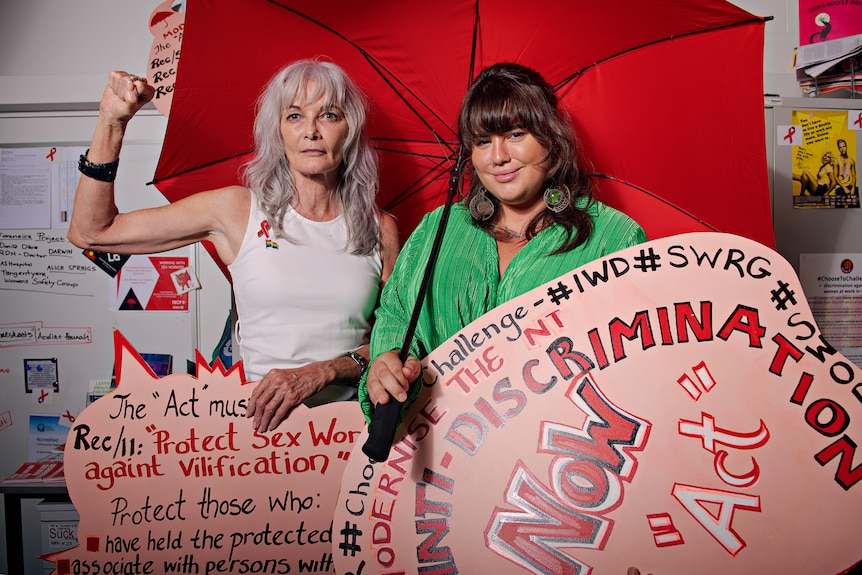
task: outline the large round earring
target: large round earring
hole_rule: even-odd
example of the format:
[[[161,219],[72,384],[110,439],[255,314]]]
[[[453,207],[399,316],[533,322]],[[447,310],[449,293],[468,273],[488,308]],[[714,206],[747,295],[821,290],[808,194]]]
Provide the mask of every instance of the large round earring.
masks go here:
[[[495,206],[491,199],[487,196],[487,189],[481,185],[469,204],[469,210],[473,219],[480,222],[488,221],[493,217],[495,210]]]
[[[563,185],[559,187],[552,186],[545,190],[543,197],[547,209],[555,213],[560,213],[570,206],[571,193],[567,186]]]

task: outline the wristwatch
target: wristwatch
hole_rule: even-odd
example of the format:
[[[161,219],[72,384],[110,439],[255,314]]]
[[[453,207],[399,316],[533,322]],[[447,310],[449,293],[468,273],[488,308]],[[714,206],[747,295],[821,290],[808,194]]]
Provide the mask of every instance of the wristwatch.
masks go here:
[[[112,162],[100,164],[95,164],[89,161],[87,157],[89,148],[86,153],[81,155],[79,159],[78,166],[79,171],[84,175],[99,181],[108,182],[113,182],[116,177],[119,159]]]
[[[368,366],[368,361],[362,356],[352,351],[350,351],[343,355],[350,358],[356,362],[360,370],[359,379],[363,376]]]

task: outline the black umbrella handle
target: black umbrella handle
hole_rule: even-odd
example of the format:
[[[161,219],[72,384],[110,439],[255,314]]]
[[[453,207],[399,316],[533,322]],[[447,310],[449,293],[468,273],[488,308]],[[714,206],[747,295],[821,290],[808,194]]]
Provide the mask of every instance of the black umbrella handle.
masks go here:
[[[369,436],[362,448],[363,452],[374,462],[383,462],[387,460],[392,447],[404,404],[395,399],[392,395],[388,393],[388,402],[384,404],[377,404],[371,421],[369,425]],[[421,308],[422,299],[418,299],[408,326],[408,334],[403,343],[399,355],[400,360],[403,366],[409,355],[411,342],[418,319],[418,312]],[[441,218],[441,226],[438,230],[438,236],[443,226],[443,222]],[[424,285],[420,289],[420,293],[425,291]],[[429,261],[436,258],[432,256]]]
[[[363,453],[375,462],[383,462],[388,459],[400,418],[403,404],[395,399],[390,395],[387,404],[377,404],[371,421],[368,428],[369,436],[362,448]]]
[[[408,358],[412,341],[423,304],[428,284],[434,268],[453,201],[459,187],[460,177],[464,156],[459,150],[456,163],[451,169],[447,197],[425,269],[416,302],[413,309],[399,356],[402,366]],[[388,459],[400,418],[403,405],[390,394],[388,403],[377,404],[368,428],[369,436],[362,448],[363,453],[375,462],[383,462]]]

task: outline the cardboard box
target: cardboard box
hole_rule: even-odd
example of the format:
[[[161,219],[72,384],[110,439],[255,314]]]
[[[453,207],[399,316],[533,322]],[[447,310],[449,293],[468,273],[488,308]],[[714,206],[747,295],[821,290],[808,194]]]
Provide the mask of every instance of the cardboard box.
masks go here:
[[[39,513],[42,537],[42,554],[52,553],[78,545],[77,534],[79,515],[72,503],[67,500],[54,500],[46,499],[36,505]],[[50,573],[57,566],[53,563],[42,561],[45,575]]]

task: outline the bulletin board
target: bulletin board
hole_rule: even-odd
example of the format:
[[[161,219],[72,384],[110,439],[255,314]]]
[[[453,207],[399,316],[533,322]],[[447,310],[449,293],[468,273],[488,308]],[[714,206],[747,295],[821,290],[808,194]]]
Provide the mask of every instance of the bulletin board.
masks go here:
[[[3,398],[0,409],[0,477],[6,477],[27,459],[32,433],[27,433],[30,415],[60,415],[60,425],[68,424],[85,406],[94,383],[110,381],[114,361],[113,330],[118,329],[142,353],[172,355],[174,372],[186,372],[186,360],[194,360],[198,342],[198,295],[190,291],[182,311],[144,311],[120,308],[117,297],[119,283],[66,239],[67,229],[55,221],[44,228],[0,229],[0,386]],[[129,126],[116,182],[120,211],[165,204],[165,198],[149,184],[157,162],[166,119],[157,113],[144,113]],[[93,133],[96,112],[3,115],[0,119],[0,149],[39,149],[48,153],[70,147],[87,145]],[[191,246],[156,256],[186,261],[195,270],[198,250]]]

